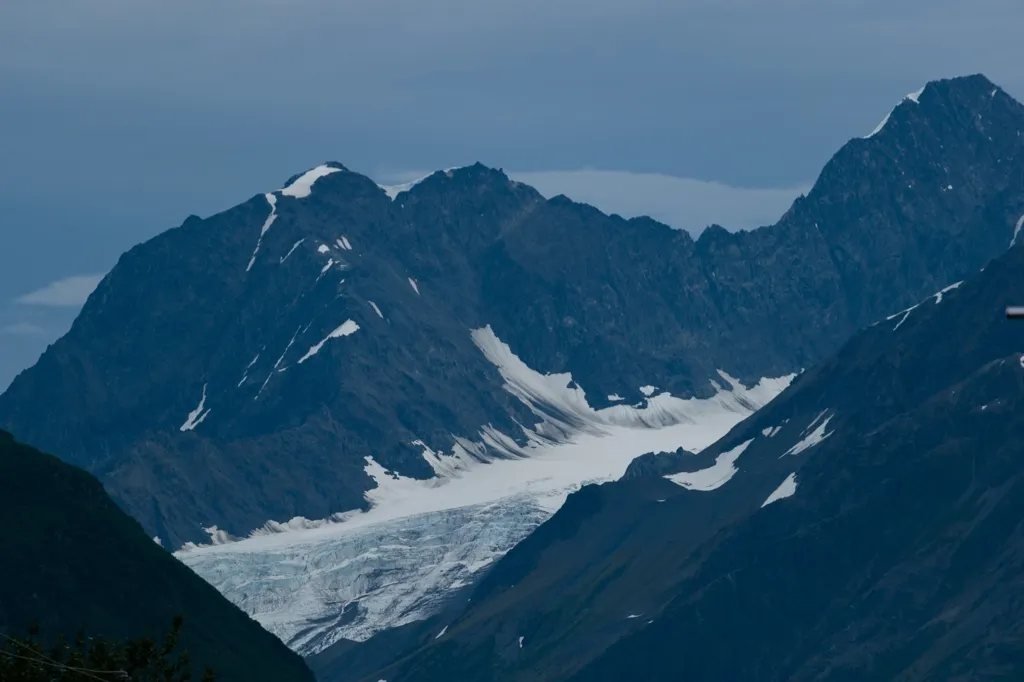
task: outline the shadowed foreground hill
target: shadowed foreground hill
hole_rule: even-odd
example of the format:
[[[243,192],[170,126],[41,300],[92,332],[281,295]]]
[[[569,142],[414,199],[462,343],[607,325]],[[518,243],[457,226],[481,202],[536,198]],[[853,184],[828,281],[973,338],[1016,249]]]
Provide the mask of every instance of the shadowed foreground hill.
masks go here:
[[[185,616],[181,644],[190,654],[196,680],[206,665],[212,667],[222,682],[313,682],[313,675],[297,655],[153,541],[138,524],[117,507],[92,475],[15,441],[9,433],[0,430],[0,582],[0,632],[22,633],[32,620],[40,624],[42,636],[73,635],[84,626],[88,634],[115,637],[162,636],[177,613]]]

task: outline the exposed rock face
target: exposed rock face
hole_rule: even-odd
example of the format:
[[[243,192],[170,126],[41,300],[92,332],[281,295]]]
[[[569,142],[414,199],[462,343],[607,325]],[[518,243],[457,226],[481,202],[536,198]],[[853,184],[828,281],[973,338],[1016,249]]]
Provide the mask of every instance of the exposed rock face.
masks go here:
[[[1024,674],[1024,658],[1017,643],[1024,634],[1024,608],[1017,596],[1024,580],[1024,459],[1024,327],[1002,315],[1024,289],[1024,245],[1018,245],[960,284],[947,287],[857,333],[838,352],[798,377],[783,393],[701,454],[678,453],[638,460],[623,480],[579,490],[554,516],[495,564],[460,613],[447,614],[433,625],[447,628],[442,639],[420,636],[371,677],[395,682],[482,681],[744,680],[750,682],[888,680],[1013,680]],[[327,682],[346,680],[337,668],[324,667]]]
[[[478,442],[486,425],[516,438],[536,417],[504,389],[500,374],[475,345],[470,331],[490,326],[529,366],[545,372],[569,372],[599,408],[615,393],[631,404],[645,399],[640,387],[650,385],[678,396],[710,396],[720,368],[746,382],[797,371],[835,350],[854,330],[973,272],[1010,244],[1021,208],[1023,107],[980,75],[929,84],[915,100],[900,103],[878,134],[846,144],[826,166],[813,189],[774,226],[736,234],[712,226],[697,239],[646,219],[623,220],[561,197],[548,200],[498,171],[479,165],[435,173],[394,198],[367,178],[334,163],[293,179],[286,187],[206,219],[195,218],[125,253],[88,301],[72,329],[0,397],[0,426],[98,475],[119,503],[170,546],[207,538],[204,526],[240,536],[272,519],[319,518],[364,505],[363,493],[375,484],[365,471],[367,457],[402,475],[424,478],[434,473],[413,440],[448,453],[459,436]]]

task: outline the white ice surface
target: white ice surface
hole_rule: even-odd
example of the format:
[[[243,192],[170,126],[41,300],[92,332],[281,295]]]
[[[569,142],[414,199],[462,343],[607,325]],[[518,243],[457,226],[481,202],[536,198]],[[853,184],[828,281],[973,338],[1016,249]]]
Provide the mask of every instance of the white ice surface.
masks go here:
[[[409,277],[408,280],[410,284],[410,285],[417,295],[419,295],[420,291],[417,283],[413,278]]]
[[[299,199],[307,197],[311,195],[314,183],[321,178],[336,172],[340,172],[342,169],[321,165],[307,171],[301,175],[286,187],[280,190],[283,195]]]
[[[471,583],[476,573],[498,559],[559,508],[569,494],[585,484],[620,478],[632,458],[645,453],[703,449],[785,388],[796,375],[764,380],[747,389],[722,371],[727,387],[706,399],[680,399],[665,392],[648,400],[643,408],[617,405],[597,410],[588,404],[583,388],[575,387],[569,374],[542,375],[528,367],[488,327],[471,332],[477,346],[502,374],[506,389],[537,414],[538,423],[524,432],[529,441],[523,446],[491,427],[483,427],[475,439],[457,438],[452,454],[439,453],[416,441],[436,476],[427,480],[415,480],[390,472],[368,456],[365,469],[377,486],[364,494],[371,508],[340,513],[327,520],[294,519],[286,523],[269,522],[243,541],[188,549],[176,555],[287,644],[303,654],[319,651],[342,638],[365,640],[380,630],[431,617],[453,590]]]
[[[797,481],[795,473],[791,473],[787,477],[778,487],[776,490],[771,493],[761,506],[763,508],[776,501],[793,496],[797,488]]]
[[[762,430],[762,435],[768,438],[774,437],[782,427],[780,426],[773,427],[768,427]]]
[[[621,396],[617,394],[611,394],[607,396],[607,398],[609,402],[620,402],[624,400],[625,399]]]
[[[202,529],[211,537],[211,545],[222,545],[235,542],[241,539],[228,533],[228,532],[220,529],[215,524]],[[191,543],[185,543],[189,546],[194,547],[195,545]]]
[[[376,303],[372,301],[369,301],[369,303],[376,313],[381,319],[385,319],[380,309]]]
[[[712,491],[718,489],[732,478],[738,471],[735,465],[736,461],[752,442],[752,439],[718,455],[713,465],[705,469],[692,472],[685,472],[664,476],[669,480],[689,490],[704,491]]]
[[[200,401],[196,408],[190,412],[186,420],[178,429],[183,432],[194,430],[196,426],[203,422],[210,412],[209,408],[204,410],[206,397],[207,384],[204,384]]]

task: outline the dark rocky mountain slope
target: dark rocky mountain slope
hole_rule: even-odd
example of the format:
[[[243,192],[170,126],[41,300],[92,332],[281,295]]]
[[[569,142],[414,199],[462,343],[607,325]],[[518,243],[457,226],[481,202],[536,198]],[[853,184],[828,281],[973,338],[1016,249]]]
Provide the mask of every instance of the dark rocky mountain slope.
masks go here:
[[[366,679],[394,682],[545,680],[597,682],[627,679],[758,682],[920,682],[936,680],[1018,680],[1024,677],[1024,606],[1020,599],[1024,570],[1024,323],[1003,319],[1003,307],[1024,301],[1024,246],[1016,246],[965,281],[857,333],[836,354],[801,375],[781,395],[701,454],[650,455],[636,460],[623,480],[575,492],[555,515],[493,567],[461,614],[449,618],[443,638],[421,638],[398,662]]]
[[[536,191],[480,164],[434,174],[393,198],[370,180],[335,163],[208,219],[193,218],[124,254],[85,305],[71,330],[0,396],[0,426],[98,476],[120,505],[171,546],[206,538],[205,527],[242,535],[272,519],[319,518],[364,505],[363,493],[375,484],[364,470],[368,455],[390,470],[422,479],[434,473],[414,440],[447,453],[456,436],[478,441],[485,425],[513,436],[536,418],[504,389],[500,374],[474,344],[470,331],[487,326],[531,367],[542,372],[570,371],[594,406],[605,406],[614,393],[633,403],[645,399],[638,387],[652,384],[677,396],[707,395],[720,368],[746,382],[799,370],[833,352],[854,330],[971,272],[1008,246],[1024,204],[1024,107],[980,75],[936,82],[897,106],[880,132],[851,141],[830,160],[812,189],[774,226],[737,234],[712,226],[696,239],[647,219],[624,220],[559,196],[546,201]]]
[[[223,682],[313,682],[314,677],[302,659],[148,537],[139,525],[116,506],[92,475],[15,441],[11,435],[0,430],[0,555],[0,632],[23,634],[32,621],[40,626],[42,636],[73,638],[82,627],[88,636],[122,637],[162,636],[178,613],[184,617],[181,647],[189,652],[195,680],[208,665]]]

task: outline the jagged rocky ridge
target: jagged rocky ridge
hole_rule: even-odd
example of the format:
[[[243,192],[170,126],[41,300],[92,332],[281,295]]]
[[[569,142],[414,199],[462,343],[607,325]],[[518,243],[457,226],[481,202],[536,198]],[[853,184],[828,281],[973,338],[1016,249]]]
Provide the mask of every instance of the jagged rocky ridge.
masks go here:
[[[571,496],[557,513],[497,563],[477,586],[464,608],[430,623],[437,630],[406,643],[396,662],[362,677],[348,676],[338,662],[359,654],[359,648],[313,659],[324,682],[360,679],[396,682],[546,680],[593,682],[628,679],[769,682],[893,680],[1017,680],[1024,672],[1020,642],[1024,613],[1017,595],[1024,577],[1024,468],[1020,456],[1024,420],[1024,327],[1003,317],[1004,307],[1017,304],[1024,289],[1024,246],[1016,246],[961,283],[951,285],[858,333],[834,355],[798,377],[784,393],[702,453],[643,458],[618,482],[586,487]]]
[[[367,456],[389,471],[420,478],[436,474],[416,440],[437,452],[451,452],[458,436],[480,444],[486,427],[523,441],[519,427],[538,418],[503,388],[502,378],[474,342],[470,332],[488,327],[528,365],[542,372],[570,372],[594,407],[605,407],[613,394],[632,404],[646,399],[639,387],[650,385],[678,396],[710,396],[720,368],[747,383],[796,371],[836,348],[853,330],[978,268],[1012,239],[1021,167],[1022,106],[980,75],[931,83],[916,98],[898,105],[878,134],[846,144],[826,166],[813,188],[774,226],[737,234],[712,226],[698,240],[647,219],[623,220],[561,197],[545,200],[533,190],[481,165],[436,173],[397,195],[336,163],[293,178],[284,190],[260,196],[206,220],[191,216],[184,224],[128,251],[91,296],[72,328],[0,397],[0,425],[98,475],[120,504],[172,547],[209,537],[203,527],[234,535],[297,516],[316,519],[365,505]]]

